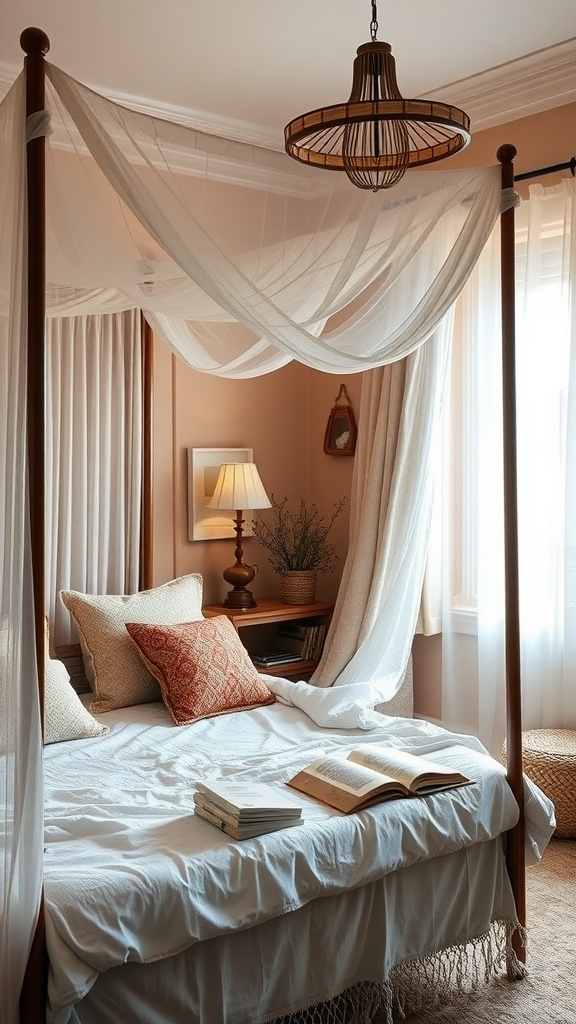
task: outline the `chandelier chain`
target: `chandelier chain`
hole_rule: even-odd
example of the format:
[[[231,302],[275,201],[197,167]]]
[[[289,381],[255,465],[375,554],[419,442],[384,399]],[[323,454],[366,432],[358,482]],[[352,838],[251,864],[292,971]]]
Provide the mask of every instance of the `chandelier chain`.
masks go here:
[[[370,25],[371,41],[375,43],[378,28],[377,9],[376,0],[372,0],[371,4],[372,10],[372,19]]]

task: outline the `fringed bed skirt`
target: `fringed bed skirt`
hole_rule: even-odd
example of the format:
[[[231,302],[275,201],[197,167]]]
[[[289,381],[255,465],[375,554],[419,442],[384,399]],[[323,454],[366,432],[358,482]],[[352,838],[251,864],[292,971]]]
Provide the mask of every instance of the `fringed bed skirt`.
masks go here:
[[[452,946],[417,960],[406,961],[392,968],[386,981],[363,981],[352,985],[336,997],[279,1018],[271,1018],[268,1024],[396,1024],[426,1010],[439,1009],[474,994],[499,974],[504,972],[517,980],[525,976],[527,970],[517,957],[512,944],[512,935],[516,930],[520,933],[523,945],[526,945],[526,931],[512,921],[495,921],[488,931],[469,942]]]

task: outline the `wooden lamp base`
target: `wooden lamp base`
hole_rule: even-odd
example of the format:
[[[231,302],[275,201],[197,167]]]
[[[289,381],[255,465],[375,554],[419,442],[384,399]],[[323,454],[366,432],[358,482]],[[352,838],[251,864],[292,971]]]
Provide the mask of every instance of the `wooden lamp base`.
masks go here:
[[[236,558],[235,564],[224,571],[223,576],[227,583],[231,584],[233,588],[228,594],[222,607],[239,610],[256,608],[256,602],[251,592],[247,589],[247,585],[251,583],[258,571],[258,567],[247,565],[242,559],[243,554],[242,545],[242,513],[238,512],[235,520],[236,544],[235,552]]]

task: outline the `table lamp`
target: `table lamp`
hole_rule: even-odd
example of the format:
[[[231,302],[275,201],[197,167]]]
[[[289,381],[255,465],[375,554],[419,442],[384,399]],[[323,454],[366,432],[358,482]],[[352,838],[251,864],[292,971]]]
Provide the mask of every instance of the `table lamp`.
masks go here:
[[[243,510],[267,508],[272,506],[265,491],[255,463],[227,463],[221,465],[213,496],[207,505],[209,509],[236,510],[235,526],[236,540],[235,554],[236,558],[235,564],[224,571],[223,576],[227,583],[233,586],[223,603],[223,607],[239,610],[253,608],[257,605],[252,594],[247,588],[254,578],[258,570],[257,566],[250,566],[244,563],[242,544]]]

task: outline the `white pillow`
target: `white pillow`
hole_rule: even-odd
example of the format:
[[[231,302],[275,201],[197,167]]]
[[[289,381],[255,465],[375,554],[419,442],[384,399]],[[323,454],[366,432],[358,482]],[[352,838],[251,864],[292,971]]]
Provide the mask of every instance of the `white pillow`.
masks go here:
[[[63,663],[55,659],[45,658],[44,744],[102,736],[109,732],[108,727],[98,723],[84,706],[71,684],[68,673]]]
[[[88,595],[75,591],[62,591],[60,595],[62,602],[69,611],[78,633],[88,679],[96,697],[90,706],[90,712],[98,713],[142,703],[161,700],[160,686],[139,657],[125,628],[125,622],[170,625],[202,619],[202,577],[198,574],[189,574],[152,589],[132,595]]]

